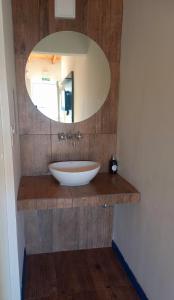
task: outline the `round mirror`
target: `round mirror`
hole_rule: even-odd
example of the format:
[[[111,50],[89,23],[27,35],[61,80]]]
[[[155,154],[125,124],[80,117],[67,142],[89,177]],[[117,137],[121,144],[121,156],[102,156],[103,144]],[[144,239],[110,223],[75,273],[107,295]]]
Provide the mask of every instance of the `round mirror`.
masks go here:
[[[67,123],[79,122],[89,118],[100,109],[107,97],[110,86],[111,76],[109,64],[104,53],[95,41],[83,34],[77,32],[67,31],[61,31],[50,35],[40,41],[33,49],[28,58],[26,66],[25,75],[26,88],[31,99],[37,109],[46,116],[52,120]]]

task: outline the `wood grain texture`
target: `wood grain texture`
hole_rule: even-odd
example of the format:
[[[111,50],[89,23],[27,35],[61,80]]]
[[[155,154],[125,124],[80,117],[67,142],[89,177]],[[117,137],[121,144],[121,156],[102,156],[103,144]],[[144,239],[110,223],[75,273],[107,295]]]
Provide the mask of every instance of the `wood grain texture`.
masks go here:
[[[105,204],[109,205],[113,205],[119,203],[136,203],[140,201],[140,195],[138,191],[129,183],[119,175],[111,175],[107,173],[102,173],[97,175],[91,183],[85,186],[77,187],[70,187],[60,186],[58,182],[51,176],[45,176],[23,177],[21,181],[19,191],[17,204],[18,210],[36,210],[41,209],[45,210],[55,208],[71,208],[92,206],[93,207],[97,206],[101,206]]]
[[[58,135],[44,135],[40,134],[34,135],[32,134],[20,135],[21,151],[22,173],[24,176],[48,174],[48,164],[53,161],[80,160],[86,160],[99,161],[101,165],[100,172],[108,172],[108,163],[110,159],[111,153],[114,153],[116,148],[116,134],[85,134],[81,140],[74,143],[74,141],[64,141],[58,142]]]
[[[131,284],[126,274],[120,265],[117,259],[114,255],[111,248],[106,248],[104,249],[100,249],[62,252],[58,253],[48,254],[32,255],[27,257],[27,272],[26,281],[25,300],[90,300],[138,300],[139,298]]]
[[[21,166],[22,170],[25,175],[29,175],[31,174],[35,175],[46,174],[48,173],[48,165],[51,160],[51,142],[50,135],[22,135],[21,137],[20,135],[21,151]],[[37,152],[37,157],[36,155]]]
[[[22,170],[22,175],[35,175],[46,174],[48,170],[47,166],[49,162],[57,160],[89,159],[99,161],[102,166],[101,171],[106,172],[108,168],[108,162],[111,156],[116,150],[116,138],[120,57],[122,14],[122,0],[76,0],[76,18],[72,20],[54,19],[54,0],[12,0],[14,31],[17,89],[20,133]],[[86,121],[71,125],[58,123],[48,119],[38,111],[30,100],[25,87],[25,65],[29,54],[35,45],[44,37],[51,33],[63,30],[73,30],[86,34],[97,42],[105,53],[109,61],[112,75],[110,92],[104,105],[97,113]],[[91,219],[96,220],[97,228],[100,228],[101,219],[105,220],[105,229],[106,235],[98,233],[94,234],[94,229],[87,230],[89,236],[77,243],[80,233],[71,240],[73,246],[94,245],[95,238],[99,241],[97,245],[106,245],[110,236],[110,230],[112,222],[112,218],[107,217],[107,212],[103,209],[103,216],[101,207],[92,209],[96,206],[101,205],[107,200],[109,204],[121,201],[126,202],[128,197],[124,195],[112,196],[102,195],[98,197],[91,186],[91,197],[86,196],[87,191],[83,190],[83,198],[79,197],[79,191],[74,192],[69,189],[57,191],[57,184],[50,178],[47,182],[42,178],[36,177],[29,182],[23,179],[31,187],[23,193],[28,197],[18,202],[18,209],[30,210],[31,215],[26,216],[26,234],[32,249],[38,250],[42,249],[50,251],[51,240],[53,240],[53,234],[50,230],[54,228],[54,237],[57,229],[62,236],[60,246],[57,239],[53,247],[60,249],[63,245],[69,249],[70,245],[63,238],[63,230],[59,218],[62,220],[64,215],[63,224],[69,224],[69,217],[72,221],[71,226],[79,231],[83,228],[82,233],[84,234],[86,224],[83,218],[87,218],[89,224]],[[59,143],[56,134],[60,132],[70,132],[81,131],[85,136],[75,148],[69,143]],[[41,180],[42,194],[38,189],[38,180]],[[131,201],[135,200],[131,193],[129,200],[133,197]],[[62,208],[59,212],[55,208]],[[50,223],[55,219],[57,223]],[[71,213],[69,208],[74,207]],[[80,295],[75,298],[80,299]]]
[[[52,148],[50,148],[50,140],[45,139],[48,143],[42,144],[44,157],[55,159],[61,157],[71,159],[75,156],[79,159],[85,157],[99,157],[102,164],[102,172],[106,171],[108,160],[116,149],[117,112],[118,104],[119,71],[120,63],[120,55],[122,16],[123,9],[122,6],[122,0],[76,0],[77,11],[75,20],[63,20],[54,18],[54,0],[12,0],[14,31],[15,54],[16,64],[17,89],[19,112],[19,122],[21,138],[22,170],[22,175],[36,175],[35,170],[24,160],[28,156],[28,160],[36,162],[40,160],[38,151],[33,152],[37,137],[34,141],[33,135],[49,135],[52,142]],[[97,42],[101,47],[109,60],[112,76],[110,92],[105,103],[98,113],[87,120],[73,125],[51,121],[40,113],[34,106],[30,100],[27,94],[24,77],[25,71],[25,66],[28,56],[32,49],[39,40],[51,33],[62,30],[74,30],[86,34]],[[81,141],[78,149],[67,152],[68,145],[64,144],[60,145],[54,136],[51,136],[63,131],[65,132],[72,131],[80,131],[87,136]],[[39,167],[40,174],[45,173],[45,161],[43,158],[43,168]],[[24,140],[27,141],[28,147],[24,146]],[[29,135],[29,138],[23,138],[23,135]],[[115,138],[108,138],[115,134]],[[87,143],[87,148],[83,146]]]
[[[28,254],[49,253],[57,251],[62,251],[84,249],[90,249],[94,248],[107,247],[111,245],[112,235],[113,209],[112,207],[105,208],[99,207],[83,207],[79,208],[73,208],[45,210],[28,211],[24,213],[24,224],[25,232],[26,250]]]

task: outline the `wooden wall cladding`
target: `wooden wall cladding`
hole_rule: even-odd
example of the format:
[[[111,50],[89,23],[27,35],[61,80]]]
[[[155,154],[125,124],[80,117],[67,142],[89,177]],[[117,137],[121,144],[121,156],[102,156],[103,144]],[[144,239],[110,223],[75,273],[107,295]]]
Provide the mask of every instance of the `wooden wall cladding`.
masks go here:
[[[22,171],[22,175],[35,175],[44,174],[48,171],[47,166],[49,162],[54,160],[75,159],[97,159],[102,163],[102,167],[101,171],[107,171],[108,161],[112,153],[115,152],[116,146],[117,112],[120,59],[121,30],[122,22],[122,0],[76,0],[77,11],[75,20],[67,20],[55,19],[54,14],[54,0],[12,0],[14,29],[14,35],[16,66],[17,90],[19,112],[19,120],[21,147]],[[72,125],[58,123],[50,120],[36,110],[29,98],[25,86],[25,81],[24,77],[27,58],[32,49],[39,40],[51,33],[62,30],[74,30],[86,34],[97,42],[104,51],[109,61],[111,70],[112,77],[111,88],[107,100],[100,111],[86,121]],[[71,131],[80,131],[84,134],[84,138],[74,149],[70,144],[62,143],[58,143],[57,133],[62,131],[66,132]]]
[[[49,253],[58,251],[62,251],[82,249],[86,249],[107,247],[111,247],[112,234],[112,230],[113,208],[111,207],[106,208],[98,207],[88,208],[90,207],[81,207],[83,208],[65,209],[41,210],[26,212],[24,213],[25,235],[27,255],[28,254]]]

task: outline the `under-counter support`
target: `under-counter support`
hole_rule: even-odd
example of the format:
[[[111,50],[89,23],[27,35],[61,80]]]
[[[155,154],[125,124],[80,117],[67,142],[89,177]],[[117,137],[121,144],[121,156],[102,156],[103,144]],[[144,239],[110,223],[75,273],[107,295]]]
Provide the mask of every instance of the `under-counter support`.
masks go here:
[[[60,251],[72,250],[87,249],[107,247],[111,247],[112,235],[113,209],[112,207],[105,208],[99,207],[83,207],[79,208],[73,208],[45,210],[25,211],[24,216],[26,246],[27,254],[48,253]]]

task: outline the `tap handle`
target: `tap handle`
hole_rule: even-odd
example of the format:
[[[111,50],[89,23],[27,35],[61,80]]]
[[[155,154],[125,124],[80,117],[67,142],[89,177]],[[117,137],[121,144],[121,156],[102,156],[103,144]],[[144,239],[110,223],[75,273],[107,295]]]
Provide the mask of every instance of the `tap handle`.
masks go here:
[[[59,141],[64,141],[66,139],[66,135],[62,132],[63,133],[59,133],[58,136]]]
[[[78,140],[82,139],[83,137],[81,133],[79,132],[81,131],[77,132],[76,137]]]

